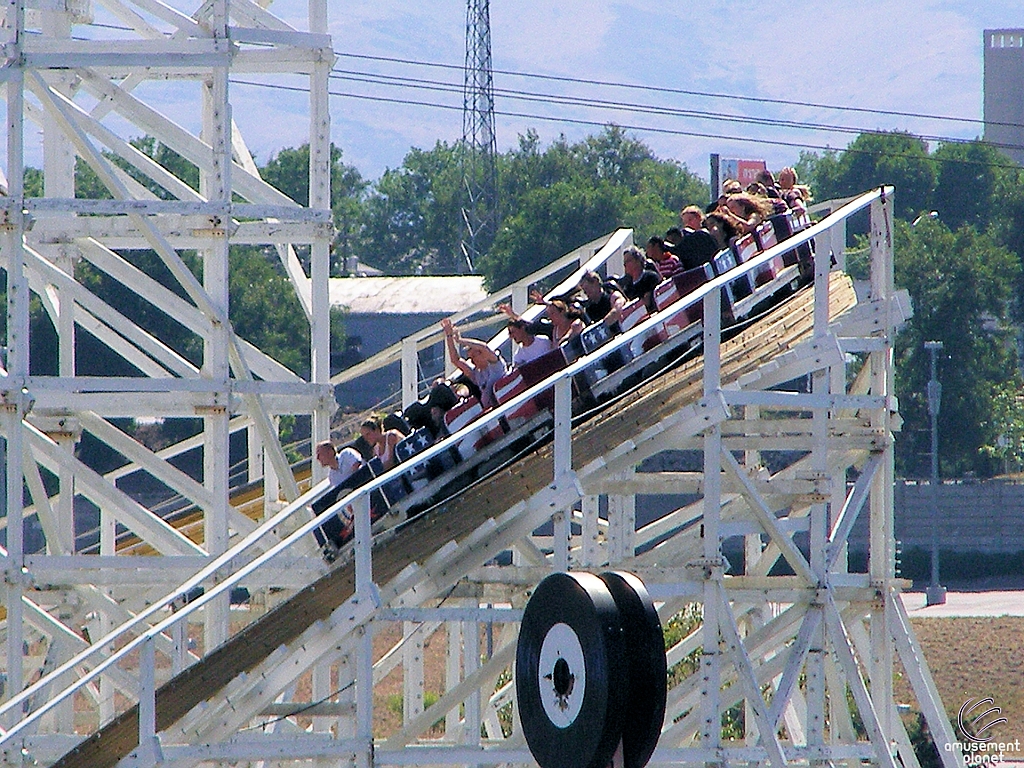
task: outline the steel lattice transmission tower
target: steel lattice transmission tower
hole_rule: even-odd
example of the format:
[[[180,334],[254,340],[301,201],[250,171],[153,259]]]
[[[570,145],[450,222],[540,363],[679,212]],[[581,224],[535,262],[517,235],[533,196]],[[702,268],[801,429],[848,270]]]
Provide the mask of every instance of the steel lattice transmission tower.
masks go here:
[[[461,200],[462,234],[460,248],[465,265],[472,270],[478,256],[490,246],[494,238],[497,221],[497,202],[496,146],[489,13],[489,0],[468,0],[467,9],[462,149],[463,183]]]

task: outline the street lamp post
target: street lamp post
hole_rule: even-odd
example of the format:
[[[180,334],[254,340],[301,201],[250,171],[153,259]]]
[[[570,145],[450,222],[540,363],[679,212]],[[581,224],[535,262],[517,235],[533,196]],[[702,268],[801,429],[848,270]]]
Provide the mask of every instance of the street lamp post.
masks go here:
[[[930,583],[926,590],[926,602],[928,606],[945,604],[946,600],[946,588],[939,584],[939,565],[938,532],[939,528],[938,489],[939,478],[938,465],[938,432],[937,423],[941,400],[941,385],[937,379],[937,362],[936,355],[943,347],[942,341],[925,341],[924,348],[930,353],[930,379],[927,386],[927,399],[929,412],[931,419],[931,448],[930,455],[931,461],[930,490],[932,511],[931,540],[931,576]]]

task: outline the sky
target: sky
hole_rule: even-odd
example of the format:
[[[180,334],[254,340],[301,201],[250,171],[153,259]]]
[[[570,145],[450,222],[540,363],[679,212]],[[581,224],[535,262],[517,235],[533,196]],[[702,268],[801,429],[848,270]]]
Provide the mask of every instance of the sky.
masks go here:
[[[795,163],[801,150],[843,149],[864,129],[904,130],[927,136],[969,139],[982,133],[983,29],[1024,27],[1024,0],[790,0],[781,4],[737,0],[690,3],[648,0],[492,0],[490,11],[497,150],[509,151],[527,130],[537,131],[543,148],[562,135],[575,142],[613,122],[646,143],[660,159],[678,161],[707,179],[710,152],[727,158],[764,159],[773,170]],[[337,57],[331,84],[332,139],[350,165],[371,181],[400,164],[412,148],[430,149],[437,141],[456,142],[462,135],[462,68],[465,57],[466,0],[329,0],[329,30]],[[282,148],[301,145],[308,137],[308,98],[303,77],[235,73],[231,83],[232,115],[260,165]],[[145,83],[135,91],[191,131],[199,129],[198,86],[171,80]],[[298,28],[306,29],[306,0],[277,0],[269,9]],[[26,137],[27,163],[39,165],[38,131]],[[95,2],[96,21],[121,23]],[[190,14],[199,0],[166,0]],[[591,106],[565,104],[565,99],[590,100]],[[913,117],[892,112],[912,112],[936,117]],[[779,120],[818,128],[778,125]],[[95,34],[121,34],[101,27]]]
[[[563,133],[571,141],[599,131],[608,122],[626,127],[663,159],[675,159],[707,178],[710,155],[766,160],[771,169],[795,163],[801,149],[844,148],[861,130],[898,129],[935,137],[971,138],[982,134],[983,29],[1024,27],[1024,0],[791,0],[783,4],[740,2],[673,3],[662,0],[492,0],[490,15],[498,151],[508,151],[528,128],[536,130],[544,147]],[[331,98],[333,141],[343,150],[343,160],[372,180],[400,164],[411,147],[428,149],[438,141],[456,142],[462,135],[461,89],[466,19],[465,2],[374,1],[330,2],[330,30],[338,57],[330,90],[342,94]],[[264,156],[304,140],[304,108],[302,94],[284,94],[295,97],[294,135],[279,122],[272,133],[257,119],[249,142]],[[651,114],[651,108],[719,113],[725,115],[844,127],[854,132],[747,124],[719,118]],[[527,91],[540,95],[594,99],[633,106],[627,108],[570,106],[516,100],[506,91]],[[452,93],[360,82],[368,74],[449,82]],[[696,96],[692,92],[828,105],[821,107]],[[517,76],[511,72],[627,84],[617,87]],[[234,99],[267,99],[267,89],[235,87]],[[889,111],[962,118],[958,121],[893,115]],[[442,68],[359,57],[377,57],[449,65]],[[382,102],[380,98],[443,104],[450,108]],[[878,110],[874,114],[843,111],[835,106]]]

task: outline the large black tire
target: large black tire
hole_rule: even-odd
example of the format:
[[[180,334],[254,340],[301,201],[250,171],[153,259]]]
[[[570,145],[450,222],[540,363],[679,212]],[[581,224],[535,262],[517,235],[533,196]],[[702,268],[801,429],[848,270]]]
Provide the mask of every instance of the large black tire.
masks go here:
[[[540,768],[606,768],[620,741],[629,696],[628,665],[619,608],[604,581],[587,573],[554,573],[540,582],[525,610],[518,641],[515,673],[518,708],[526,741]]]
[[[667,662],[662,627],[653,601],[640,579],[626,572],[605,572],[599,577],[609,589],[619,609],[627,651],[629,690],[622,736],[624,768],[643,768],[651,757],[658,743],[665,714],[667,694]]]

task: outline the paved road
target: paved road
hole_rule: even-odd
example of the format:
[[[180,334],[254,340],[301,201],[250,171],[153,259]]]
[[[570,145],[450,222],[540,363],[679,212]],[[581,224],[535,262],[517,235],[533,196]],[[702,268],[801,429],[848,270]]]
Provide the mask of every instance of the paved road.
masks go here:
[[[901,595],[910,618],[976,617],[1024,616],[1024,591],[985,591],[983,592],[948,592],[945,605],[926,606],[924,592],[909,592]]]

